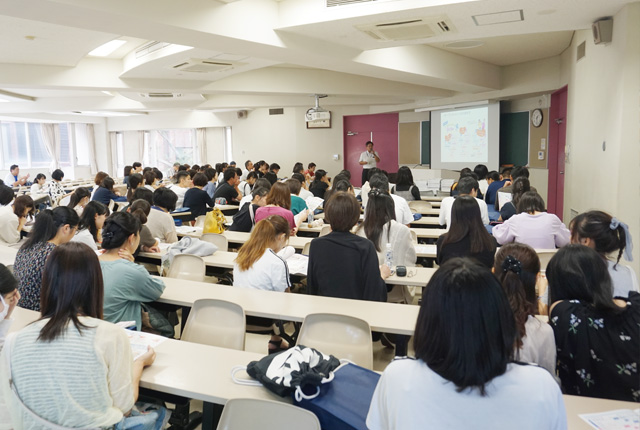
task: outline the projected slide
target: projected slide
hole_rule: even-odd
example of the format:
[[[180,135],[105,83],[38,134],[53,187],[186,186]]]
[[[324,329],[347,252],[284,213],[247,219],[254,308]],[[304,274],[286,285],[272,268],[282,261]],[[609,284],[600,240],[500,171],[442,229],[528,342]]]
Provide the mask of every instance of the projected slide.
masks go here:
[[[467,162],[486,163],[488,159],[489,149],[488,131],[489,115],[489,110],[487,106],[479,107],[479,108],[442,112],[440,118],[440,135],[441,161],[445,163],[450,163]]]

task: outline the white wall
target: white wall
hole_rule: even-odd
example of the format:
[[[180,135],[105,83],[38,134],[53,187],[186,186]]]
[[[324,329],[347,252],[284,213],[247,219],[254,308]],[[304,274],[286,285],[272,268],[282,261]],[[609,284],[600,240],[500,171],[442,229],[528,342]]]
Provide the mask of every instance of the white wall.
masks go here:
[[[640,274],[640,216],[640,182],[637,175],[640,170],[640,130],[638,125],[640,82],[640,3],[634,3],[626,6],[614,16],[613,41],[607,45],[595,45],[590,30],[576,32],[568,54],[563,56],[563,77],[567,78],[568,90],[567,134],[567,159],[565,179],[565,199],[564,212],[565,220],[569,220],[571,209],[580,212],[595,209],[606,211],[630,225],[632,235],[636,240],[633,268]],[[586,56],[576,63],[576,47],[586,40]],[[601,145],[606,141],[606,151]]]

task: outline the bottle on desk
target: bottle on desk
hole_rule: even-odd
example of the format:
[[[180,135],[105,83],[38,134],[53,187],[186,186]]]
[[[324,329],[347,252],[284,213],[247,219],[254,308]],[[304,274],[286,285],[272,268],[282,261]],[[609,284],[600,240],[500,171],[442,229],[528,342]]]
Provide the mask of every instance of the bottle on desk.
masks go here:
[[[393,251],[392,247],[390,243],[386,243],[385,258],[385,263],[391,270],[393,267]]]

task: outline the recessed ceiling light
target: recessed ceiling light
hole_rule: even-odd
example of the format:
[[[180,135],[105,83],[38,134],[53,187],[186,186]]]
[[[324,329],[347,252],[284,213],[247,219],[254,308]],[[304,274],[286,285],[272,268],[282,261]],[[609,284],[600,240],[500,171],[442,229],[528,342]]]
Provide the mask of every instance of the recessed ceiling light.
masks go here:
[[[461,41],[456,41],[445,43],[444,47],[452,49],[468,49],[483,46],[485,42],[478,40],[459,40]]]
[[[87,56],[93,56],[104,57],[109,55],[119,48],[123,45],[128,43],[124,40],[115,39],[102,45],[89,52]]]
[[[513,22],[524,21],[524,17],[523,10],[513,10],[509,11],[499,12],[487,14],[475,15],[472,17],[477,26],[492,25],[497,24],[508,23]]]

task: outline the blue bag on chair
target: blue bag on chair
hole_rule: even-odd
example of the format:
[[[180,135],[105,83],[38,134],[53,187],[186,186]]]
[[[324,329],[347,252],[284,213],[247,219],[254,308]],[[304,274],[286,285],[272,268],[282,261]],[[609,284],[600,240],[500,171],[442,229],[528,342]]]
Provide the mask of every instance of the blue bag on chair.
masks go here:
[[[317,396],[311,395],[304,399],[294,395],[294,404],[315,413],[319,420],[323,430],[367,430],[366,419],[374,391],[380,377],[378,373],[351,363],[346,363],[337,368],[334,372],[334,377],[332,381],[321,385]]]

